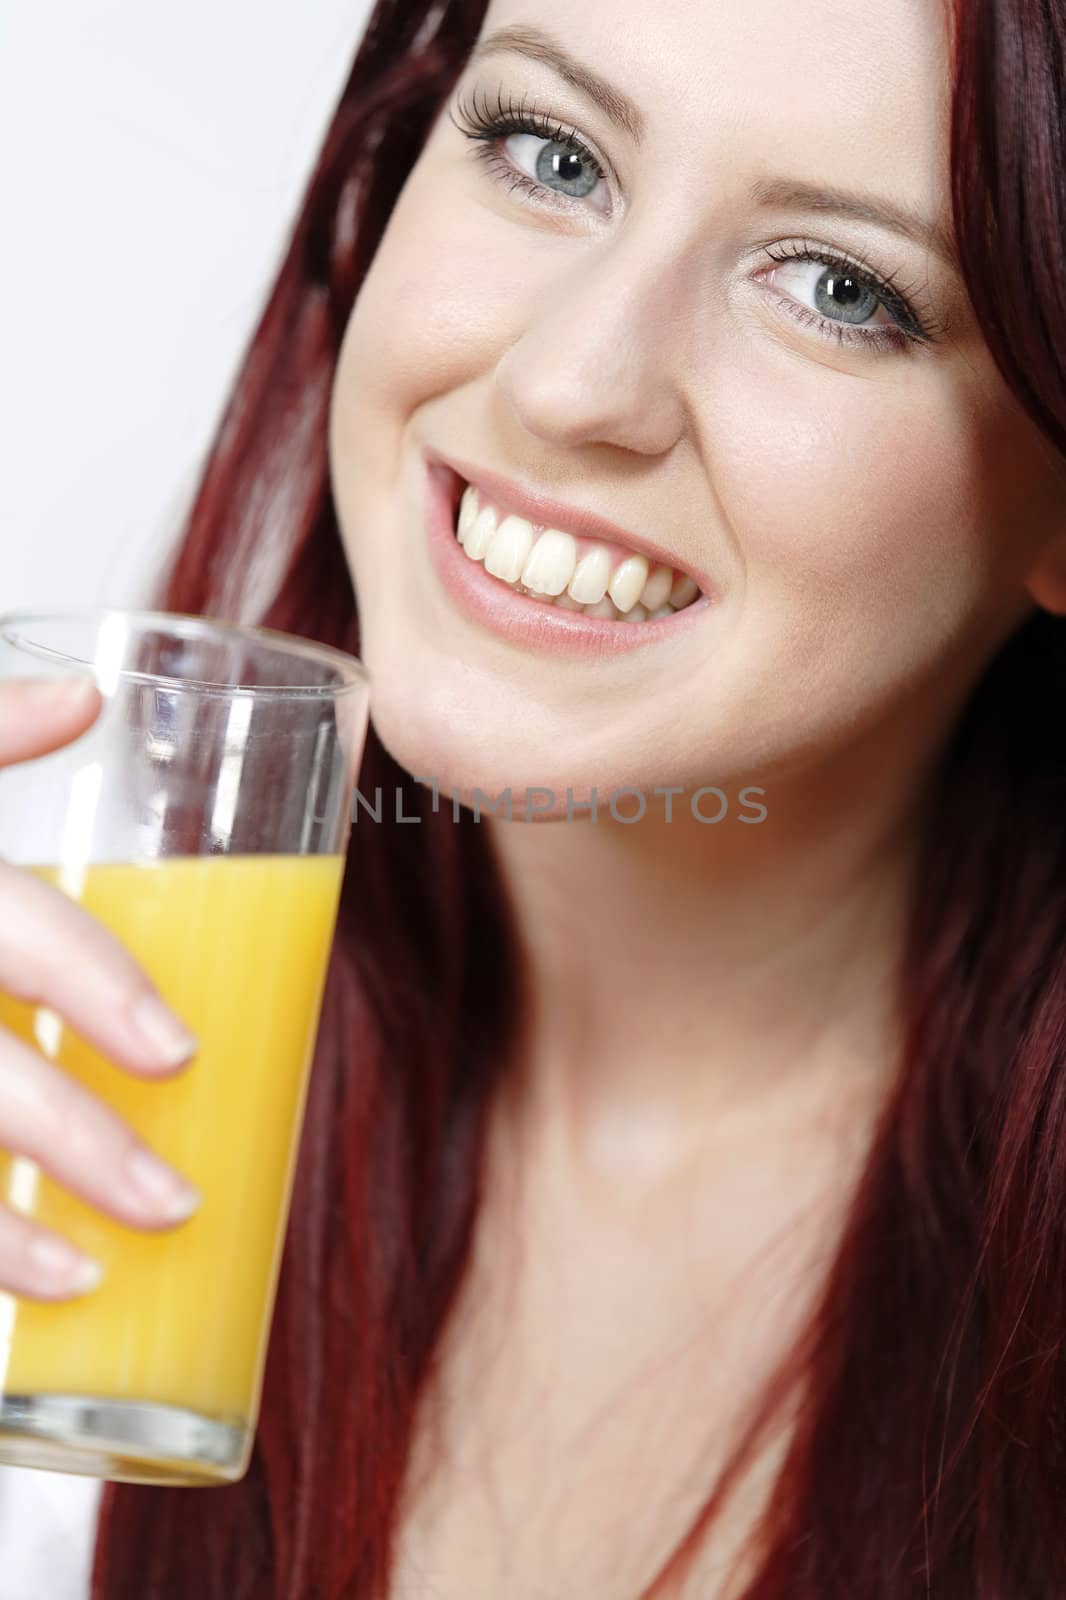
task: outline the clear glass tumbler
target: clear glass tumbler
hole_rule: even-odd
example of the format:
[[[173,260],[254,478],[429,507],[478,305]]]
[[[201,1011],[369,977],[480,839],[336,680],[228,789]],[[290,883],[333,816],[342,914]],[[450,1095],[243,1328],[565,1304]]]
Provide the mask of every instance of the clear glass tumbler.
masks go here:
[[[54,1011],[0,994],[0,1023],[92,1089],[198,1188],[203,1200],[191,1219],[163,1232],[144,1232],[113,1221],[54,1181],[32,1160],[0,1151],[0,1202],[66,1235],[105,1268],[101,1285],[82,1299],[47,1303],[0,1292],[0,1461],[132,1482],[211,1485],[240,1479],[250,1459],[303,1112],[368,716],[369,682],[361,663],[341,651],[278,632],[165,613],[108,611],[87,614],[0,616],[0,676],[92,675],[106,702],[86,734],[46,756],[0,769],[0,855],[56,884],[120,937],[198,1039],[198,1053],[172,1081],[151,1081],[127,1074],[88,1045]]]

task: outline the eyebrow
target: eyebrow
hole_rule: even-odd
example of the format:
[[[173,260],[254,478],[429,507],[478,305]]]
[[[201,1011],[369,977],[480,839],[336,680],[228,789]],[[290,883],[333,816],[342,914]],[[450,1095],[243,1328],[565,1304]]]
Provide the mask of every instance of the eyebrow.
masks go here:
[[[547,33],[537,28],[519,25],[510,25],[498,29],[476,45],[469,58],[472,63],[499,51],[514,51],[550,66],[567,82],[599,107],[610,121],[639,144],[645,134],[645,119],[634,101],[576,59]]]
[[[749,190],[749,201],[764,208],[791,208],[815,214],[848,217],[888,229],[930,250],[955,273],[962,269],[950,230],[930,222],[913,209],[870,194],[853,192],[804,180],[783,177],[756,181]],[[564,80],[598,107],[610,121],[639,145],[646,134],[646,118],[633,100],[570,54],[558,41],[539,28],[515,24],[497,29],[476,45],[469,58],[472,64],[498,52],[513,51],[550,67]]]
[[[768,208],[789,208],[825,215],[846,216],[877,225],[906,237],[932,251],[951,269],[958,272],[960,265],[953,239],[946,228],[931,223],[922,215],[906,206],[890,202],[878,196],[844,191],[833,187],[790,178],[758,180],[749,191],[752,202]]]

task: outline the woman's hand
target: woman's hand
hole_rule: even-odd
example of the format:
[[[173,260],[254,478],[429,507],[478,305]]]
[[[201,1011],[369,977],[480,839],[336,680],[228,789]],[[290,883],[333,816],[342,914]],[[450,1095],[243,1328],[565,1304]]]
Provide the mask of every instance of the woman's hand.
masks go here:
[[[0,858],[0,990],[20,1000],[51,1007],[94,1047],[128,1071],[145,1079],[172,1075],[195,1051],[195,1040],[162,1003],[155,987],[120,941],[90,914],[55,887]],[[31,1158],[62,1184],[111,1217],[138,1228],[159,1228],[186,1218],[200,1198],[171,1168],[161,1163],[114,1110],[7,1030],[0,1026],[0,1150]],[[87,680],[52,681],[17,678],[0,681],[0,766],[44,755],[80,736],[93,722],[102,707],[101,693]],[[97,1286],[99,1267],[61,1237],[0,1205],[0,1289],[43,1300],[62,1299]]]

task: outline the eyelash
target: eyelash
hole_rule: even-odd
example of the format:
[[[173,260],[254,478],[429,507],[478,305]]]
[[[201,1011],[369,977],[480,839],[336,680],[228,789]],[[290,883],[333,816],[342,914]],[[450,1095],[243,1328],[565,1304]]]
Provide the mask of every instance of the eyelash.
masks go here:
[[[512,134],[527,134],[560,144],[589,164],[601,180],[606,177],[603,165],[571,126],[564,125],[524,101],[517,105],[509,95],[505,104],[502,90],[497,91],[495,111],[486,102],[479,109],[476,88],[469,102],[460,98],[450,119],[463,135],[476,143],[474,157],[486,166],[494,180],[539,201],[564,207],[581,204],[581,198],[557,194],[515,168],[497,147]],[[797,260],[818,262],[836,273],[856,278],[863,287],[871,291],[894,319],[893,326],[864,330],[827,319],[784,294],[781,301],[796,319],[840,345],[883,348],[901,352],[907,345],[924,346],[935,342],[935,334],[910,301],[916,290],[902,286],[895,275],[882,276],[861,260],[806,241],[764,249],[777,264]]]

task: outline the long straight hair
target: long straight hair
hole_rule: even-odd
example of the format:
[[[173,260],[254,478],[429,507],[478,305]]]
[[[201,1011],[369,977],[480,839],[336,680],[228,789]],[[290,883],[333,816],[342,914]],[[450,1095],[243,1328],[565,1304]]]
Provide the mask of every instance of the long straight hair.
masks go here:
[[[1066,619],[1036,611],[1001,649],[978,682],[939,763],[903,963],[901,1068],[879,1123],[820,1302],[682,1543],[637,1600],[652,1600],[684,1575],[737,1476],[791,1396],[798,1420],[762,1526],[746,1600],[1040,1600],[1066,1593]],[[420,826],[354,827],[326,990],[251,1468],[239,1483],[210,1491],[110,1485],[104,1490],[93,1577],[94,1600],[386,1600],[417,1400],[471,1253],[489,1105],[522,1010],[523,978],[509,905],[482,829],[435,812],[371,732],[359,785],[400,791]],[[255,620],[359,651],[358,619],[328,483],[327,410],[341,335],[391,209],[482,24],[486,0],[380,0],[369,23],[158,598],[171,609]],[[956,235],[970,298],[999,372],[1056,452],[1066,458],[1066,22],[1061,0],[955,0],[950,173]]]

